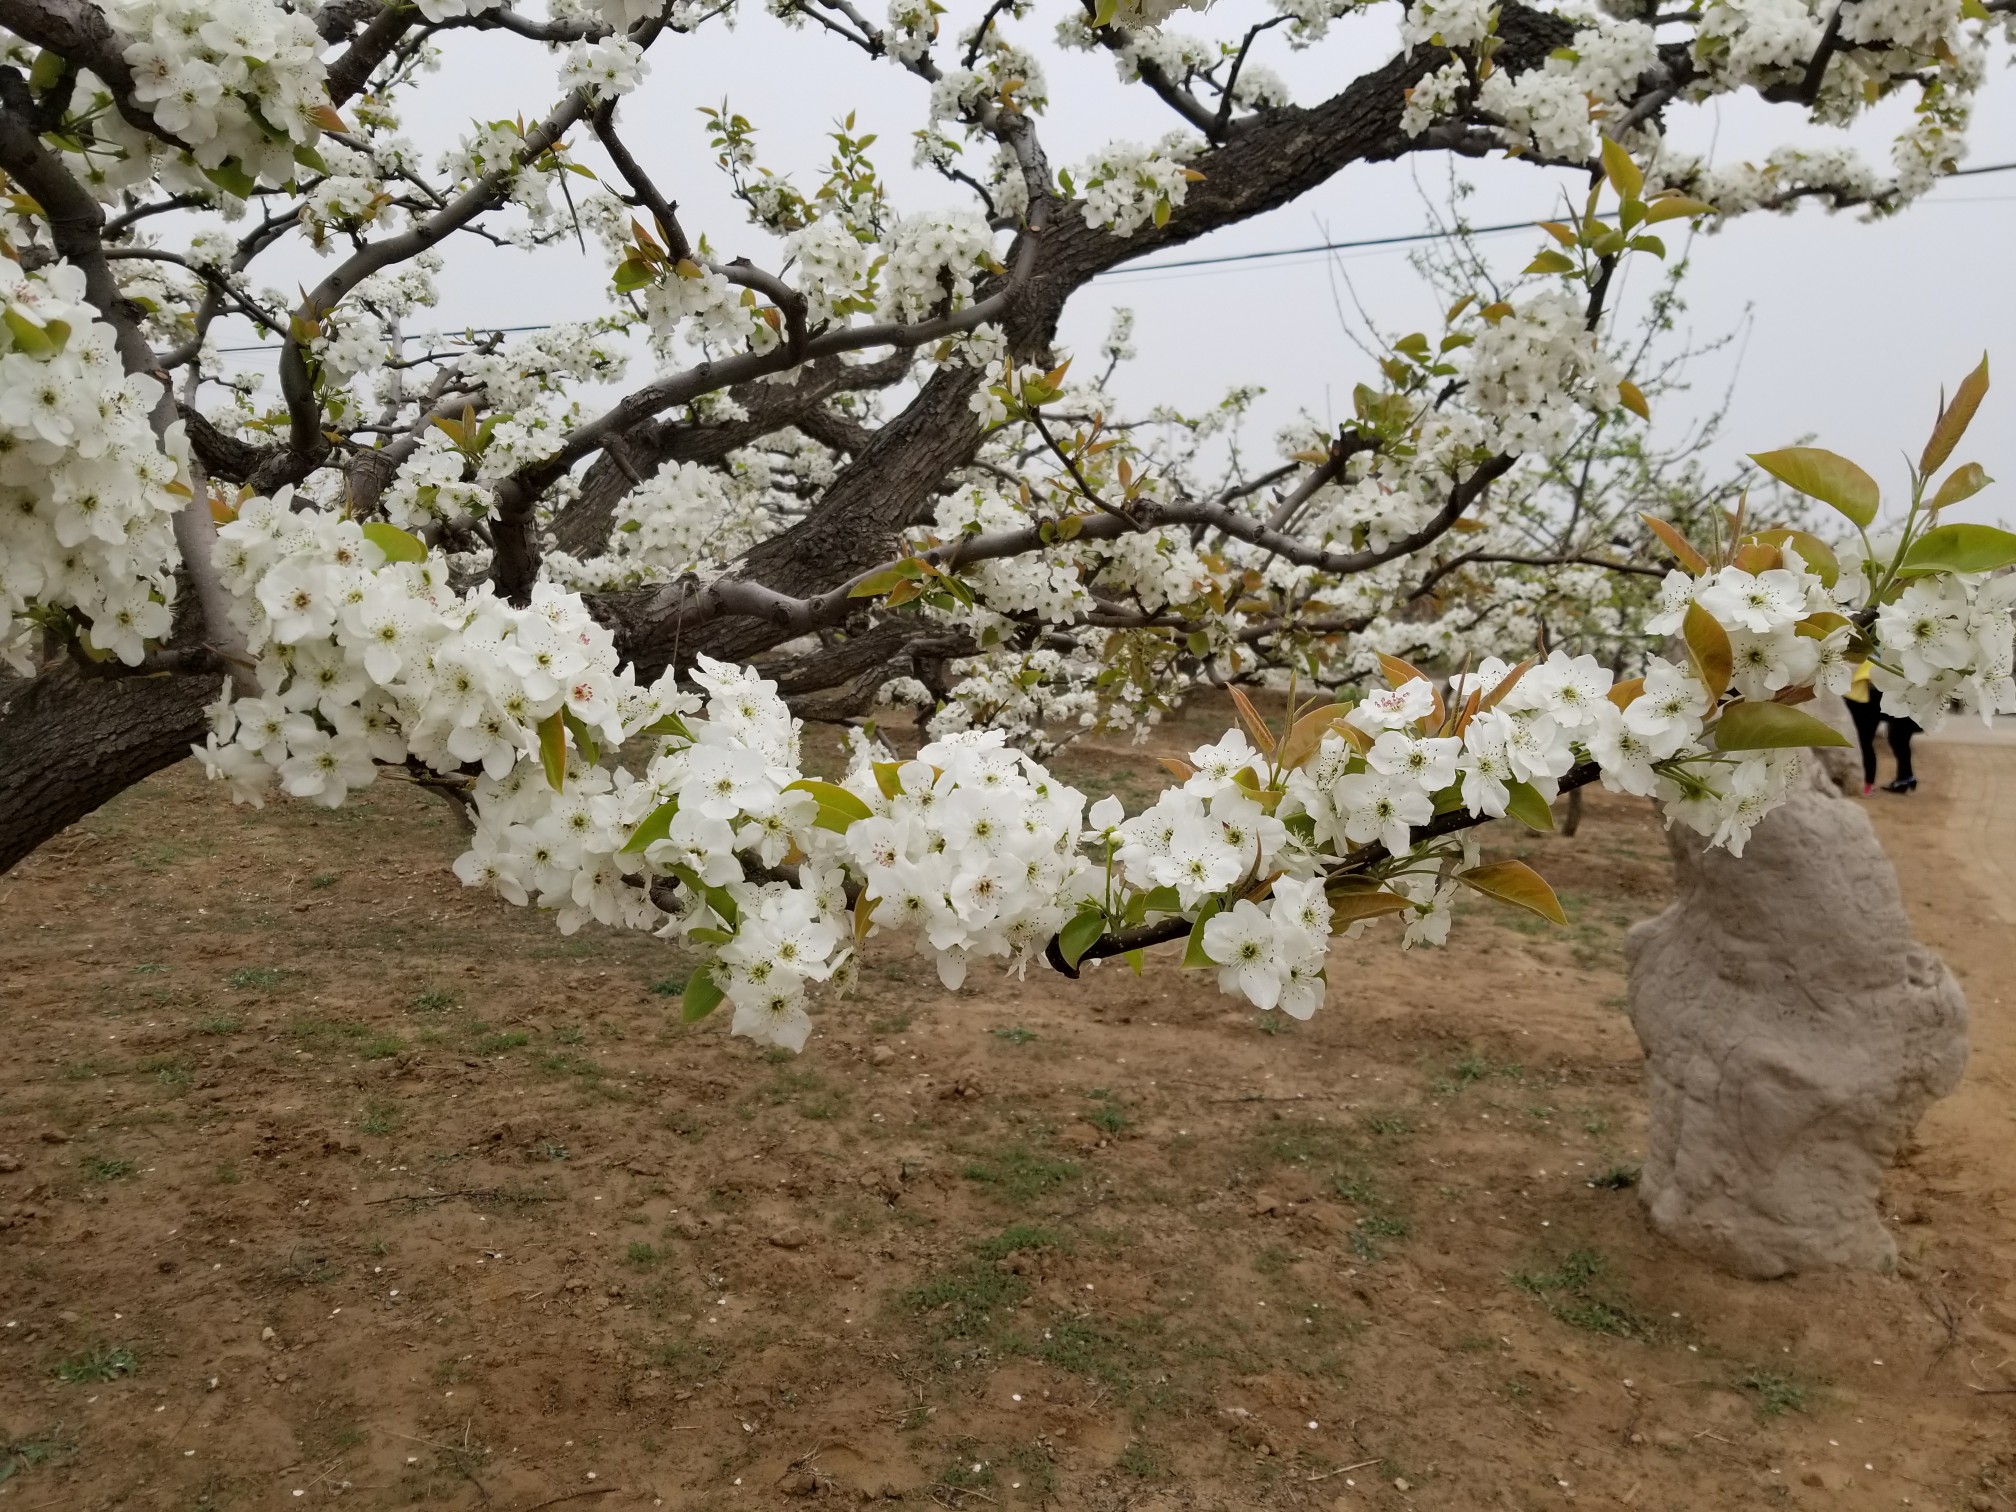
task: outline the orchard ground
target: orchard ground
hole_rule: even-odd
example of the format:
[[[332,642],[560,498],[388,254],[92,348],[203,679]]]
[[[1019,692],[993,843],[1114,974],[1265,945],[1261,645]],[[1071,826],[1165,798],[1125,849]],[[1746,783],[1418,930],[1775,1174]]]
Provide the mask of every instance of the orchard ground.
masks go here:
[[[385,782],[345,809],[234,809],[187,764],[124,796],[0,880],[0,984],[8,1046],[0,1102],[0,1508],[759,1508],[878,1499],[961,1508],[2016,1508],[2016,1004],[2016,743],[1929,744],[1920,795],[1871,802],[1922,933],[1964,980],[1974,1013],[1972,1064],[1885,1186],[1903,1261],[1896,1273],[1742,1283],[1670,1251],[1646,1228],[1632,1184],[1643,1138],[1637,1047],[1623,1012],[1622,933],[1666,901],[1665,847],[1649,805],[1593,794],[1576,838],[1492,832],[1497,852],[1526,854],[1563,891],[1570,928],[1469,906],[1448,951],[1401,954],[1388,937],[1332,950],[1330,1002],[1308,1025],[1260,1017],[1161,951],[1141,979],[1112,962],[1081,983],[976,973],[955,996],[920,959],[874,949],[858,999],[828,1006],[803,1057],[779,1056],[678,1018],[683,959],[649,937],[575,936],[455,883],[459,827],[437,798]],[[1142,751],[1080,749],[1056,764],[1078,786],[1143,804],[1161,779]],[[1187,748],[1223,727],[1212,709],[1158,735],[1150,750]]]

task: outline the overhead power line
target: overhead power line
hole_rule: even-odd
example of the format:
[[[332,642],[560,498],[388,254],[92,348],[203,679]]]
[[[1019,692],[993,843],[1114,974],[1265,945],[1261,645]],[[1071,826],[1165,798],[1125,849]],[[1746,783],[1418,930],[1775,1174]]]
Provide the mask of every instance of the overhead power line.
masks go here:
[[[1448,239],[1460,235],[1481,236],[1534,228],[1538,221],[1521,221],[1490,226],[1428,231],[1402,235],[1319,243],[1298,247],[1270,249],[1119,267],[1098,276],[1105,277],[1228,264]],[[1994,173],[2016,169],[2016,161],[1961,169],[1943,177],[1954,177]]]
[[[1332,252],[1415,244],[1464,236],[1486,236],[1533,229],[1538,221],[1518,221],[1489,226],[1459,228],[1268,249],[1118,267],[1094,276],[1107,278],[1166,271],[1219,266]],[[553,323],[512,326],[470,325],[467,329],[489,333],[518,334],[550,329]],[[1943,177],[1962,177],[2016,170],[2016,161],[1960,169]],[[280,343],[217,348],[220,355],[282,350]],[[1976,203],[1985,201],[1960,200],[1951,203]]]

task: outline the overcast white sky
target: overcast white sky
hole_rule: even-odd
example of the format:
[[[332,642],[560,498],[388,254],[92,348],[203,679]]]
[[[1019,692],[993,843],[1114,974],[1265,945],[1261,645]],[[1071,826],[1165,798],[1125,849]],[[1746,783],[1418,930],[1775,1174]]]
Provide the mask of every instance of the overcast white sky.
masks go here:
[[[1965,451],[2005,481],[1970,504],[1971,517],[2016,523],[2016,304],[2001,285],[2016,241],[2016,172],[1951,180],[1899,217],[1879,224],[1817,211],[1744,218],[1696,245],[1689,297],[1694,330],[1715,335],[1754,317],[1738,369],[1734,350],[1702,366],[1693,406],[1710,404],[1733,376],[1736,401],[1721,456],[1787,444],[1805,434],[1856,457],[1892,491],[1904,485],[1902,455],[1922,445],[1942,383],[1950,388],[1987,350],[2001,374]],[[1104,278],[1080,294],[1066,313],[1063,341],[1090,356],[1117,304],[1135,308],[1140,357],[1122,383],[1129,401],[1206,407],[1236,382],[1265,385],[1258,441],[1300,409],[1335,414],[1369,366],[1341,329],[1333,289],[1343,267],[1368,311],[1393,333],[1431,324],[1438,318],[1402,247]],[[882,138],[875,151],[902,210],[955,201],[955,188],[910,167],[910,134],[925,121],[924,84],[815,30],[793,31],[751,8],[738,28],[663,39],[652,51],[653,76],[619,108],[625,135],[695,233],[706,232],[718,254],[775,262],[772,246],[744,223],[708,153],[699,107],[727,100],[756,123],[764,162],[810,188],[822,174],[826,130],[850,109]],[[1414,232],[1425,224],[1415,173],[1439,185],[1446,162],[1425,156],[1412,164],[1355,166],[1285,209],[1149,259],[1156,261]],[[507,326],[596,315],[606,309],[606,275],[569,243],[531,255],[470,244],[450,254],[439,325]],[[446,64],[404,108],[429,163],[475,116],[541,115],[553,101],[554,55],[515,37],[452,31],[442,38]],[[1039,128],[1054,165],[1072,165],[1108,139],[1154,140],[1178,122],[1143,88],[1120,84],[1109,59],[1059,51],[1049,40],[1061,3],[1050,0],[1013,31],[1044,60],[1052,103]],[[1392,53],[1395,8],[1339,23],[1328,42],[1299,54],[1264,36],[1255,56],[1287,77],[1296,100],[1312,104]],[[1758,158],[1782,142],[1840,139],[1802,124],[1796,111],[1747,99],[1669,112],[1669,127],[1682,147],[1728,159]],[[1558,213],[1563,176],[1512,161],[1463,162],[1473,225]],[[1999,58],[1978,112],[1969,166],[2016,161],[2016,77]],[[1179,13],[1178,25],[1228,38],[1265,13],[1257,0],[1224,0],[1208,17]],[[1883,163],[1900,102],[1853,133],[1870,157]],[[1531,256],[1538,236],[1513,233],[1488,240],[1510,272]],[[982,0],[952,0],[945,36],[978,17]],[[313,256],[289,251],[289,270],[313,277]],[[600,162],[591,137],[575,133],[582,160]],[[1657,424],[1678,429],[1691,414],[1660,413]]]

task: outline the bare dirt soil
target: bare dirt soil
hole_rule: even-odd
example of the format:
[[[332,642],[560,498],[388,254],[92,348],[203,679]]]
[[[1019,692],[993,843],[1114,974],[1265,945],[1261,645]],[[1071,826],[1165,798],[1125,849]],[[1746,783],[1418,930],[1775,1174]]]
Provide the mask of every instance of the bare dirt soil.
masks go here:
[[[1114,962],[1077,985],[1042,973],[942,992],[928,963],[881,948],[855,1002],[828,1006],[805,1055],[780,1058],[677,1017],[684,961],[653,939],[577,935],[456,884],[457,823],[438,800],[387,782],[347,809],[235,810],[185,766],[121,798],[0,880],[0,1509],[162,1508],[747,1509],[848,1503],[1083,1509],[2016,1508],[2016,1035],[2003,1002],[2016,962],[2016,747],[1930,746],[1920,794],[1876,806],[1922,931],[1963,976],[1975,1011],[1975,1056],[1963,1089],[1932,1113],[1885,1195],[1905,1259],[1896,1273],[1741,1283],[1669,1250],[1645,1226],[1632,1185],[1642,1132],[1637,1048],[1622,1011],[1622,932],[1665,903],[1664,839],[1644,806],[1595,794],[1579,837],[1493,835],[1555,880],[1573,915],[1566,932],[1474,907],[1447,951],[1401,954],[1387,935],[1332,952],[1330,1004],[1308,1025],[1261,1018],[1162,959],[1138,979]],[[1081,750],[1058,764],[1079,785],[1143,801],[1160,779],[1144,753]],[[1177,750],[1216,726],[1200,716],[1154,744]]]

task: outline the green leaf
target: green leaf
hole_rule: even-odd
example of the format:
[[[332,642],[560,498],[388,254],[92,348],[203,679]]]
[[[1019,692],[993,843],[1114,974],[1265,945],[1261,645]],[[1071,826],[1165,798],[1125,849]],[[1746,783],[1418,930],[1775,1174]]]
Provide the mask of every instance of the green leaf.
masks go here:
[[[732,928],[739,925],[739,909],[732,895],[725,888],[707,885],[692,868],[681,864],[672,867],[673,875],[704,901]]]
[[[63,78],[69,67],[67,60],[58,53],[45,49],[38,53],[32,66],[29,80],[31,88],[38,94],[46,94]]]
[[[642,853],[654,842],[667,838],[670,824],[679,810],[679,802],[676,796],[657,807],[640,823],[622,847],[622,852],[632,854]]]
[[[1567,924],[1565,913],[1551,886],[1527,864],[1516,859],[1491,863],[1457,873],[1457,880],[1486,895],[1529,911],[1558,925]]]
[[[32,357],[45,358],[55,355],[60,348],[47,330],[16,310],[9,308],[0,316],[18,349]]]
[[[563,791],[566,762],[566,734],[561,710],[556,710],[551,716],[539,722],[538,728],[542,765],[549,784],[556,792]]]
[[[893,799],[901,795],[903,791],[900,775],[902,763],[895,761],[871,762],[871,768],[879,789],[886,798]]]
[[[875,597],[885,594],[916,574],[904,573],[898,565],[870,575],[857,583],[849,591],[849,598]]]
[[[1832,548],[1823,541],[1807,532],[1786,528],[1775,528],[1755,533],[1754,540],[1783,548],[1788,546],[1795,551],[1806,566],[1826,587],[1833,587],[1839,576],[1839,561]]]
[[[1928,506],[1935,511],[1945,508],[1969,498],[1993,481],[1977,463],[1967,463],[1954,471],[1941,486]]]
[[[784,791],[803,791],[813,795],[818,805],[817,826],[843,835],[853,822],[871,817],[872,812],[864,801],[844,787],[815,779],[800,779],[787,785]]]
[[[1576,263],[1565,254],[1557,250],[1547,249],[1538,253],[1522,272],[1529,274],[1557,274],[1572,273],[1576,271]]]
[[[1702,201],[1680,196],[1656,199],[1648,205],[1645,223],[1649,225],[1680,218],[1688,218],[1715,213],[1715,207]]]
[[[1867,527],[1874,519],[1880,504],[1880,489],[1873,478],[1852,461],[1821,448],[1795,447],[1751,455],[1751,459],[1768,473],[1803,494],[1829,504],[1859,526]]]
[[[726,994],[713,979],[711,967],[704,965],[694,971],[688,980],[682,999],[681,1017],[684,1022],[693,1023],[705,1019],[725,999]]]
[[[1727,688],[1733,672],[1733,649],[1726,630],[1715,617],[1696,603],[1690,603],[1683,621],[1683,635],[1695,674],[1707,691],[1711,708]]]
[[[1076,968],[1086,952],[1105,933],[1106,921],[1103,912],[1088,910],[1073,917],[1058,934],[1059,952],[1069,966]]]
[[[1536,831],[1548,832],[1553,830],[1554,824],[1551,806],[1532,784],[1521,781],[1506,784],[1508,790],[1507,815]]]
[[[216,167],[202,169],[204,176],[220,189],[241,199],[250,199],[256,189],[256,181],[235,158],[229,158]]]
[[[1980,364],[1962,382],[1950,403],[1944,404],[1932,434],[1921,456],[1920,472],[1928,477],[1942,466],[1964,434],[1989,386],[1988,357],[1984,354]]]
[[[1183,969],[1198,969],[1221,965],[1208,956],[1203,943],[1205,924],[1221,910],[1221,901],[1215,897],[1206,900],[1199,909],[1187,941],[1182,965]]]
[[[1330,930],[1333,935],[1343,933],[1354,924],[1367,919],[1409,911],[1415,906],[1409,899],[1380,889],[1375,885],[1334,885],[1326,888],[1326,896],[1331,912]],[[1348,878],[1339,881],[1354,883],[1366,879]]]
[[[1622,144],[1607,135],[1601,142],[1602,160],[1606,175],[1622,199],[1628,200],[1639,199],[1644,185],[1644,175]]]
[[[1936,572],[1970,573],[1989,572],[2016,562],[2016,534],[1993,527],[1975,524],[1951,524],[1937,527],[1926,532],[1910,545],[1901,564],[1901,571],[1914,574]]]
[[[592,730],[569,709],[562,707],[563,718],[567,729],[572,735],[585,760],[592,764],[598,762],[600,754],[599,744]]]
[[[616,266],[614,273],[614,286],[618,292],[631,292],[648,286],[655,281],[655,275],[649,265],[637,258],[627,258]]]
[[[363,535],[383,553],[388,562],[417,562],[425,560],[428,549],[419,538],[392,524],[381,521],[370,521],[361,526]]]
[[[1715,741],[1719,750],[1731,751],[1823,746],[1846,746],[1851,743],[1846,736],[1804,710],[1786,704],[1764,701],[1743,701],[1724,709],[1715,727]]]

